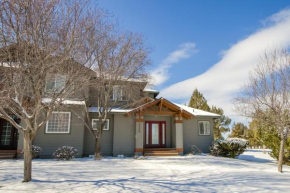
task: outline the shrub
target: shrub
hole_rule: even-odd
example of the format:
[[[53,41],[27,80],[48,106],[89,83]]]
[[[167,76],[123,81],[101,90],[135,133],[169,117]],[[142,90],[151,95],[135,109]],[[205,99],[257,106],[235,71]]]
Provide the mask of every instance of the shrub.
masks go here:
[[[230,138],[228,139],[224,139],[226,140],[219,139],[213,142],[213,144],[211,148],[211,154],[215,156],[219,156],[226,157],[234,158],[239,155],[243,153],[247,147],[248,143],[248,141],[244,139],[236,138]]]
[[[70,160],[74,158],[78,155],[78,151],[74,147],[66,146],[62,146],[64,147],[60,147],[53,153],[53,157],[58,160]]]
[[[34,145],[31,146],[32,154],[32,158],[35,158],[39,156],[42,150],[42,148],[38,146]],[[21,154],[24,156],[24,150],[22,150]]]
[[[197,155],[201,155],[202,153],[202,151],[195,145],[193,145],[188,153],[188,154]]]

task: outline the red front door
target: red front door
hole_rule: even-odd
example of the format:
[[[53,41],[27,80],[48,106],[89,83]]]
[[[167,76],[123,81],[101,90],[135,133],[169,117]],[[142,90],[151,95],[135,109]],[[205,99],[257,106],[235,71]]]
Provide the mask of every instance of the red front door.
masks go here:
[[[166,122],[164,121],[146,121],[145,124],[145,147],[150,148],[161,148],[166,147]]]

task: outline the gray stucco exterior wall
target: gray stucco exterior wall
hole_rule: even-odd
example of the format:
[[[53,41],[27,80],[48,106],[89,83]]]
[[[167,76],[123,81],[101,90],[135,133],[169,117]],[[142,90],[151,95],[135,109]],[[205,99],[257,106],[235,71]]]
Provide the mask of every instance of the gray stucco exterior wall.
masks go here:
[[[173,118],[171,122],[172,126],[172,130],[171,132],[172,138],[172,147],[176,147],[176,125],[174,124],[174,120]]]
[[[79,157],[86,156],[94,154],[94,138],[84,126],[83,121],[71,111],[71,116],[70,133],[66,134],[49,134],[45,133],[45,127],[40,129],[33,142],[33,144],[40,146],[43,150],[40,157],[47,158],[51,158],[54,151],[59,147],[66,145],[75,147],[79,152]],[[104,156],[116,156],[118,155],[133,156],[135,151],[136,122],[135,117],[125,117],[124,114],[112,114],[107,117],[110,121],[110,126],[109,131],[103,131],[101,145],[101,151]],[[213,118],[205,117],[196,117],[190,120],[183,120],[183,142],[184,154],[188,153],[192,145],[195,145],[201,149],[204,153],[208,153],[213,140],[214,140],[213,123]],[[144,116],[144,144],[145,142],[145,121],[166,121],[166,148],[174,148],[176,144],[175,127],[172,116]],[[198,125],[198,121],[209,121],[211,130],[210,135],[199,135]],[[23,145],[23,137],[20,132],[18,143],[18,149],[22,149]],[[78,115],[82,115],[82,108],[77,106],[73,109]],[[91,118],[97,118],[97,113],[91,113]]]
[[[38,131],[38,132],[33,141],[33,144],[41,147],[42,149],[40,156],[44,158],[51,158],[53,153],[58,147],[67,146],[72,146],[77,149],[79,154],[78,157],[80,157],[83,155],[83,151],[84,129],[84,125],[83,121],[77,116],[83,116],[82,109],[83,111],[83,107],[77,106],[73,107],[72,107],[75,113],[71,112],[71,116],[70,131],[69,133],[47,133],[45,132],[46,128],[46,125]],[[63,111],[65,110],[60,110]]]
[[[213,124],[213,120],[212,118],[204,117],[195,117],[194,119],[188,120],[184,120],[183,123],[183,134],[184,140],[183,138],[184,148],[184,152],[185,154],[188,153],[192,145],[195,145],[203,151],[201,152],[208,153],[210,152],[209,147],[211,146],[214,139]],[[198,125],[198,121],[209,121],[210,125],[210,135],[199,135]]]
[[[112,156],[113,154],[113,142],[114,122],[114,115],[110,114],[112,115],[108,115],[107,119],[109,119],[109,130],[103,130],[101,140],[101,154],[107,156]],[[94,137],[87,128],[85,128],[84,135],[84,141],[83,152],[83,156],[87,156],[92,155],[94,154],[95,146],[95,141]],[[96,113],[90,113],[90,117],[92,121],[92,119],[96,119],[98,118],[98,114]]]
[[[123,155],[128,156],[132,156],[134,155],[135,145],[135,126],[136,122],[134,117],[125,117],[124,114],[115,114],[114,117],[114,123],[113,142],[113,156]]]

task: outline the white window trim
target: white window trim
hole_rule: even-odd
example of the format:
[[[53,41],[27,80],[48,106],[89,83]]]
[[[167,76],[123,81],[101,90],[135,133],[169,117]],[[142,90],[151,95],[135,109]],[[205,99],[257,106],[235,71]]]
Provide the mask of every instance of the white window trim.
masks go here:
[[[199,135],[206,136],[212,135],[211,134],[211,128],[210,121],[198,121],[198,127]],[[200,131],[199,123],[201,122],[208,122],[209,126],[209,134],[205,134],[205,128],[204,130],[204,134],[201,134]]]
[[[67,132],[54,132],[48,131],[48,122],[51,120],[48,120],[46,124],[46,128],[45,132],[48,133],[52,133],[56,134],[67,133],[65,134],[70,133],[70,129],[71,119],[71,112],[65,112],[57,111],[53,111],[52,114],[59,114],[60,113],[65,114],[69,114],[69,117],[68,130]]]
[[[107,124],[108,128],[103,128],[103,131],[109,131],[110,126],[109,128],[110,124],[109,119],[106,119],[107,122],[109,123]],[[100,121],[98,120],[100,119],[92,119],[92,125],[93,127],[93,122],[96,120],[96,121]],[[92,129],[96,131],[98,129],[94,129],[94,128]],[[106,121],[105,120],[105,119],[102,119],[102,121]]]

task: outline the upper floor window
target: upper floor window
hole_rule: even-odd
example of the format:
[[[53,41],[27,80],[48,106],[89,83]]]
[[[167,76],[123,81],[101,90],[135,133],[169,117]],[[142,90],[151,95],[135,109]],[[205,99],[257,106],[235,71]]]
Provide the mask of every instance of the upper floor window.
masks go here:
[[[199,135],[210,135],[210,125],[209,121],[199,121],[198,123],[199,131]]]
[[[70,127],[71,113],[69,112],[52,112],[52,116],[51,117],[48,121],[46,125],[46,133],[69,133],[70,131]]]
[[[120,101],[126,101],[127,99],[126,92],[125,94],[125,89],[123,87],[116,85],[117,86],[113,86],[112,96],[111,94],[110,98],[111,100]]]
[[[98,130],[99,119],[92,119],[92,124],[93,130]],[[104,121],[104,125],[103,130],[109,130],[109,119],[105,119],[107,120],[102,120]]]
[[[61,92],[65,87],[66,81],[66,77],[65,75],[55,74],[57,75],[52,75],[47,79],[46,84],[46,92]]]

